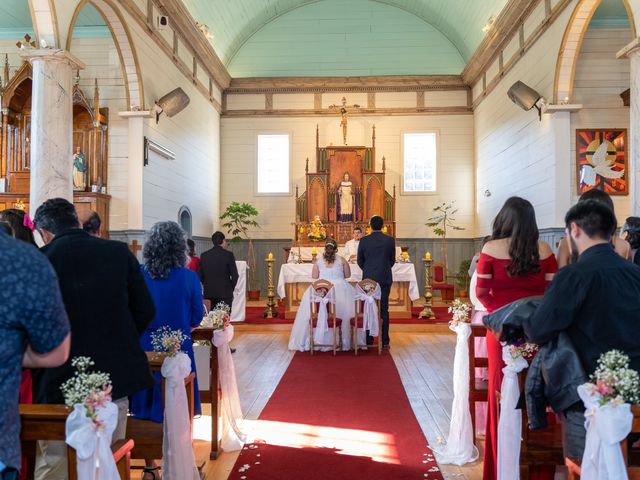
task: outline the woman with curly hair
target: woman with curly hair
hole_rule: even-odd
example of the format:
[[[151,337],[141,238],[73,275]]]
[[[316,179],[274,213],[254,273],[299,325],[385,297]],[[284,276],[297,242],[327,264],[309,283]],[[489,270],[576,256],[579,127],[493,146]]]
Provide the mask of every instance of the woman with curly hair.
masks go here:
[[[187,256],[186,234],[177,223],[170,221],[153,224],[143,250],[144,263],[141,267],[147,286],[153,298],[156,308],[156,315],[151,325],[141,337],[141,343],[145,351],[152,351],[151,333],[159,328],[167,326],[174,330],[180,329],[187,338],[181,348],[191,359],[192,369],[195,373],[195,362],[190,331],[201,323],[204,313],[201,284],[196,273],[186,268]],[[130,398],[130,412],[133,417],[152,420],[158,423],[163,423],[162,393],[160,373],[156,373],[156,383],[155,388],[138,393]],[[149,459],[142,480],[154,480],[159,477],[156,472],[157,468],[153,460]],[[201,408],[196,377],[194,388],[194,399],[195,415],[201,415]]]

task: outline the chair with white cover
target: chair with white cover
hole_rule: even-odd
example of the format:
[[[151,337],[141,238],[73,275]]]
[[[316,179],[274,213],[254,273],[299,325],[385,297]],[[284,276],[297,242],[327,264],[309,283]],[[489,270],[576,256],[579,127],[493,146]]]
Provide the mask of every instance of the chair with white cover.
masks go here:
[[[309,298],[310,304],[309,329],[310,337],[310,354],[313,355],[314,351],[317,347],[332,347],[333,354],[335,357],[337,346],[342,344],[341,329],[342,320],[336,318],[335,295],[333,284],[327,280],[319,279],[312,283],[309,288],[310,294]],[[331,327],[333,332],[331,344],[326,344],[323,339]]]
[[[381,293],[381,289],[378,283],[371,279],[364,279],[357,283],[355,287],[356,292],[355,297],[355,317],[351,319],[351,337],[355,355],[357,355],[359,346],[366,349],[367,345],[358,345],[358,329],[363,329],[366,339],[366,330],[373,337],[378,337],[378,354],[380,355],[382,351],[382,339],[380,338],[381,328],[380,305]]]

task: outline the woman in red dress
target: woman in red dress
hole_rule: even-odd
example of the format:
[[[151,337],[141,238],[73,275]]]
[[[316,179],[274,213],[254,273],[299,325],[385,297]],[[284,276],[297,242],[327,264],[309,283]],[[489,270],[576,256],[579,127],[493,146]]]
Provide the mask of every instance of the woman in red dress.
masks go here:
[[[530,296],[541,295],[557,270],[557,263],[549,244],[540,240],[533,206],[527,200],[517,197],[511,197],[506,202],[494,220],[491,240],[484,245],[479,260],[477,270],[477,297],[489,313],[516,300]],[[489,330],[487,334],[488,372],[488,408],[484,455],[483,480],[493,480],[497,478],[497,437],[499,402],[497,395],[500,391],[503,375],[502,346],[496,337]]]

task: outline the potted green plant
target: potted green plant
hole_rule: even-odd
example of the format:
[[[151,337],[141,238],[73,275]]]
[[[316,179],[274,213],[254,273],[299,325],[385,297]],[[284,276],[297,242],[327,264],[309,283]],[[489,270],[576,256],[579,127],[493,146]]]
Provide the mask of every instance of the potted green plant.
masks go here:
[[[460,264],[458,272],[456,276],[456,281],[458,289],[458,293],[459,297],[464,298],[468,297],[468,291],[470,279],[468,272],[471,264],[471,260],[463,260]]]
[[[228,232],[231,237],[230,241],[248,240],[247,262],[248,266],[248,294],[249,300],[258,300],[260,296],[260,292],[257,275],[255,254],[252,240],[248,233],[250,228],[261,228],[255,219],[258,215],[258,212],[252,204],[246,203],[232,202],[219,218],[224,222],[222,225]]]
[[[446,245],[447,234],[448,230],[463,230],[465,228],[455,225],[455,218],[452,216],[459,210],[454,207],[455,201],[449,202],[450,203],[445,202],[433,208],[433,211],[437,213],[430,217],[425,225],[431,229],[435,235],[441,238],[441,257],[445,268],[448,272]]]

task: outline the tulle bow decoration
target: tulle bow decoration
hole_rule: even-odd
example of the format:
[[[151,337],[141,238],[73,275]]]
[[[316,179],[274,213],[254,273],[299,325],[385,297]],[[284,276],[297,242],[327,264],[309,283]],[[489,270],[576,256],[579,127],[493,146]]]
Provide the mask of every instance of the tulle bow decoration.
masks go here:
[[[439,463],[461,465],[477,460],[479,454],[474,442],[469,403],[469,351],[468,340],[471,334],[470,324],[463,322],[459,322],[455,325],[451,324],[449,328],[457,334],[457,338],[453,368],[453,388],[454,396],[451,411],[451,417],[448,438],[444,447],[433,449]]]
[[[503,360],[506,365],[503,369],[504,376],[501,387],[500,416],[498,425],[497,466],[498,480],[519,480],[520,476],[519,462],[520,456],[522,417],[522,411],[516,408],[520,394],[517,374],[529,366],[527,360],[520,355],[514,358],[508,345],[503,347]]]
[[[96,411],[97,422],[87,416],[86,407],[82,404],[74,405],[73,410],[67,418],[65,427],[66,443],[76,451],[77,467],[77,476],[79,480],[116,480],[120,479],[111,449],[112,436],[117,424],[118,416],[118,407],[110,401]]]
[[[379,314],[377,302],[381,297],[381,289],[378,283],[372,291],[365,291],[359,283],[356,286],[356,292],[355,299],[363,301],[364,305],[363,314],[363,328],[365,331],[369,331],[370,336],[377,337],[379,334],[379,319],[378,321]]]
[[[626,467],[620,444],[630,433],[633,421],[630,403],[608,403],[604,405],[600,404],[601,395],[582,384],[578,389],[578,393],[586,408],[585,414],[586,442],[581,467],[581,479],[586,480],[609,479],[624,480],[628,478]]]
[[[184,380],[191,372],[191,359],[184,353],[180,352],[173,356],[167,356],[163,362],[161,369],[161,375],[166,378],[163,438],[163,479],[168,480],[199,480],[200,477],[196,465],[192,445],[191,426]]]
[[[334,289],[332,288],[322,295],[316,292],[316,290],[310,287],[311,291],[310,295],[311,301],[318,304],[318,319],[314,334],[314,342],[317,344],[323,344],[324,335],[329,331],[328,320],[328,303],[335,304],[335,296]]]
[[[221,394],[222,432],[221,444],[223,451],[233,451],[240,450],[246,441],[246,435],[242,429],[243,416],[240,403],[236,379],[234,363],[230,351],[229,342],[233,339],[234,333],[234,329],[232,325],[228,325],[224,330],[217,330],[213,333],[212,343],[217,349],[219,378]]]

